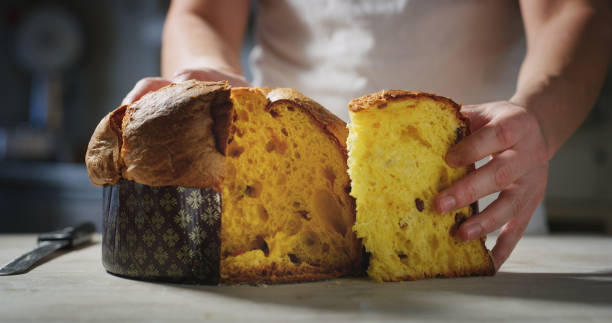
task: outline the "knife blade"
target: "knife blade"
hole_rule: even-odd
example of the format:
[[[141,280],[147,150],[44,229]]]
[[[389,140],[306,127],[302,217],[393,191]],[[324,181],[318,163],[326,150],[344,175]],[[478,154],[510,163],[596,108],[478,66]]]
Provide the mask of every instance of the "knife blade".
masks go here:
[[[69,227],[59,230],[40,234],[38,237],[38,245],[30,251],[14,259],[5,265],[0,270],[0,276],[21,274],[24,273],[40,260],[58,250],[64,248],[73,248],[90,241],[92,236],[95,231],[95,224],[88,222],[75,227]]]

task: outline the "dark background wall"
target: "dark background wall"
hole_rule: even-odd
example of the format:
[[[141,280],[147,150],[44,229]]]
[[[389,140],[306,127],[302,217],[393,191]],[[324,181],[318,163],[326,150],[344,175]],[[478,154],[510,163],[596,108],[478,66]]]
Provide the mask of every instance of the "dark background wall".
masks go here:
[[[100,227],[102,189],[91,185],[82,162],[89,137],[101,117],[119,105],[123,97],[139,78],[159,74],[159,54],[163,22],[169,0],[43,1],[5,1],[0,2],[0,143],[0,232],[35,232],[49,230],[87,220],[93,221]],[[612,233],[612,189],[609,184],[612,174],[612,119],[610,108],[612,101],[612,77],[609,77],[598,102],[587,121],[552,161],[546,203],[549,221],[554,232],[571,232]],[[30,42],[43,44],[37,53],[45,60],[58,42],[70,48],[80,48],[71,63],[55,71],[36,70],[28,63],[22,48]],[[59,126],[42,126],[33,112],[41,101],[56,108],[60,116]],[[29,24],[41,23],[44,19],[59,19],[46,29],[50,34],[37,35],[27,31]],[[243,54],[243,66],[247,66],[246,57],[254,42],[250,28]],[[47,17],[30,19],[37,13],[47,13]],[[47,86],[50,91],[41,90],[41,84]]]
[[[33,232],[51,229],[89,219],[100,225],[101,205],[101,189],[90,184],[83,163],[84,155],[89,137],[101,117],[119,104],[123,96],[140,77],[159,74],[160,33],[168,1],[68,1],[3,1],[0,5],[0,94],[3,103],[0,114],[0,232]],[[41,100],[61,109],[61,121],[58,127],[38,125],[31,116],[32,101]],[[23,47],[32,52],[37,52],[40,61],[55,56],[72,61],[50,72],[45,66],[31,66]],[[52,88],[47,92],[40,90],[41,83]],[[46,83],[39,79],[52,79]]]

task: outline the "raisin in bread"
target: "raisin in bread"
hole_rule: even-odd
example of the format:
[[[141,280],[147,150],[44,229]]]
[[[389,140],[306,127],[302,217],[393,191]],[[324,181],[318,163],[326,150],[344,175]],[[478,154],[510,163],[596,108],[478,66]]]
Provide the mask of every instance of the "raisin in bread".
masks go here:
[[[433,202],[437,194],[470,171],[475,167],[452,168],[447,165],[444,158],[449,148],[469,133],[469,121],[459,113],[459,105],[447,98],[425,93],[393,90],[377,92],[354,100],[349,104],[350,119],[348,145],[349,156],[348,160],[349,172],[352,183],[351,195],[356,198],[357,217],[354,229],[370,256],[368,274],[378,281],[394,281],[418,279],[428,277],[447,277],[494,274],[494,267],[483,240],[464,242],[455,236],[456,229],[464,220],[477,213],[477,204],[447,214],[438,214],[434,209]]]
[[[128,106],[123,106],[112,112],[101,121],[91,138],[86,157],[86,162],[91,181],[97,185],[113,185],[125,179],[149,186],[169,186],[211,188],[221,195],[220,268],[221,282],[294,282],[333,278],[356,273],[360,269],[361,245],[351,229],[354,223],[355,210],[354,199],[348,195],[349,180],[346,163],[346,124],[316,103],[292,89],[232,88],[225,82],[188,81],[171,85],[150,93]]]

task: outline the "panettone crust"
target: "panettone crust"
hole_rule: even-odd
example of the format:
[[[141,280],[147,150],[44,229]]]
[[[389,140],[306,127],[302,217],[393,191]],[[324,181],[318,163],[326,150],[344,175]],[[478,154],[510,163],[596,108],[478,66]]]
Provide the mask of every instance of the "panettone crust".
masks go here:
[[[213,133],[214,123],[210,106],[229,107],[229,84],[225,82],[208,82],[188,81],[169,85],[159,90],[147,94],[127,108],[122,126],[123,140],[121,155],[124,165],[121,176],[126,179],[153,186],[166,186],[171,185],[191,187],[211,187],[220,193],[222,187],[224,167],[224,155],[218,151],[216,137]]]
[[[121,106],[101,120],[90,140],[85,161],[91,181],[94,185],[115,184],[122,178],[153,186],[166,186],[171,185],[191,187],[211,187],[220,193],[223,179],[224,156],[219,150],[223,145],[229,131],[227,125],[232,108],[229,99],[229,84],[225,82],[211,82],[188,81],[180,83],[174,83],[153,92],[148,93],[130,105]]]
[[[267,93],[267,96],[270,102],[276,103],[289,102],[301,108],[311,116],[316,122],[320,124],[322,128],[333,135],[341,148],[342,148],[346,154],[346,141],[348,134],[345,122],[313,100],[305,96],[295,89],[289,88],[276,88]]]
[[[89,143],[85,158],[89,177],[92,183],[96,185],[115,184],[121,179],[121,164],[120,151],[122,142],[121,125],[127,106],[124,105],[111,112],[102,119],[94,131]]]
[[[399,90],[395,90],[383,90],[351,100],[348,107],[351,112],[357,113],[361,111],[375,107],[383,110],[387,105],[390,102],[407,98],[412,98],[416,99],[421,98],[427,98],[447,104],[453,107],[457,118],[466,125],[466,136],[471,133],[471,120],[465,116],[460,112],[461,104],[457,103],[451,99],[431,93],[417,91]]]
[[[255,266],[247,268],[231,268],[222,279],[221,283],[248,283],[252,284],[267,283],[289,283],[310,282],[338,278],[352,274],[356,274],[350,266],[343,267],[332,270],[325,268],[318,267],[303,263],[304,264],[296,265],[273,264],[262,266]]]

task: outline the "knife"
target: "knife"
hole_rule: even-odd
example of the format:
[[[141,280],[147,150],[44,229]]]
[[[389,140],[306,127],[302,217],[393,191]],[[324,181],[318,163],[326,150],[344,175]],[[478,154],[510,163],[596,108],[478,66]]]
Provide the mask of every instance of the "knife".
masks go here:
[[[0,276],[21,274],[25,272],[37,262],[46,256],[62,248],[73,248],[90,241],[92,236],[95,231],[95,224],[88,222],[75,227],[69,227],[59,230],[40,234],[38,237],[38,243],[37,247],[21,256],[14,259],[0,269]]]

